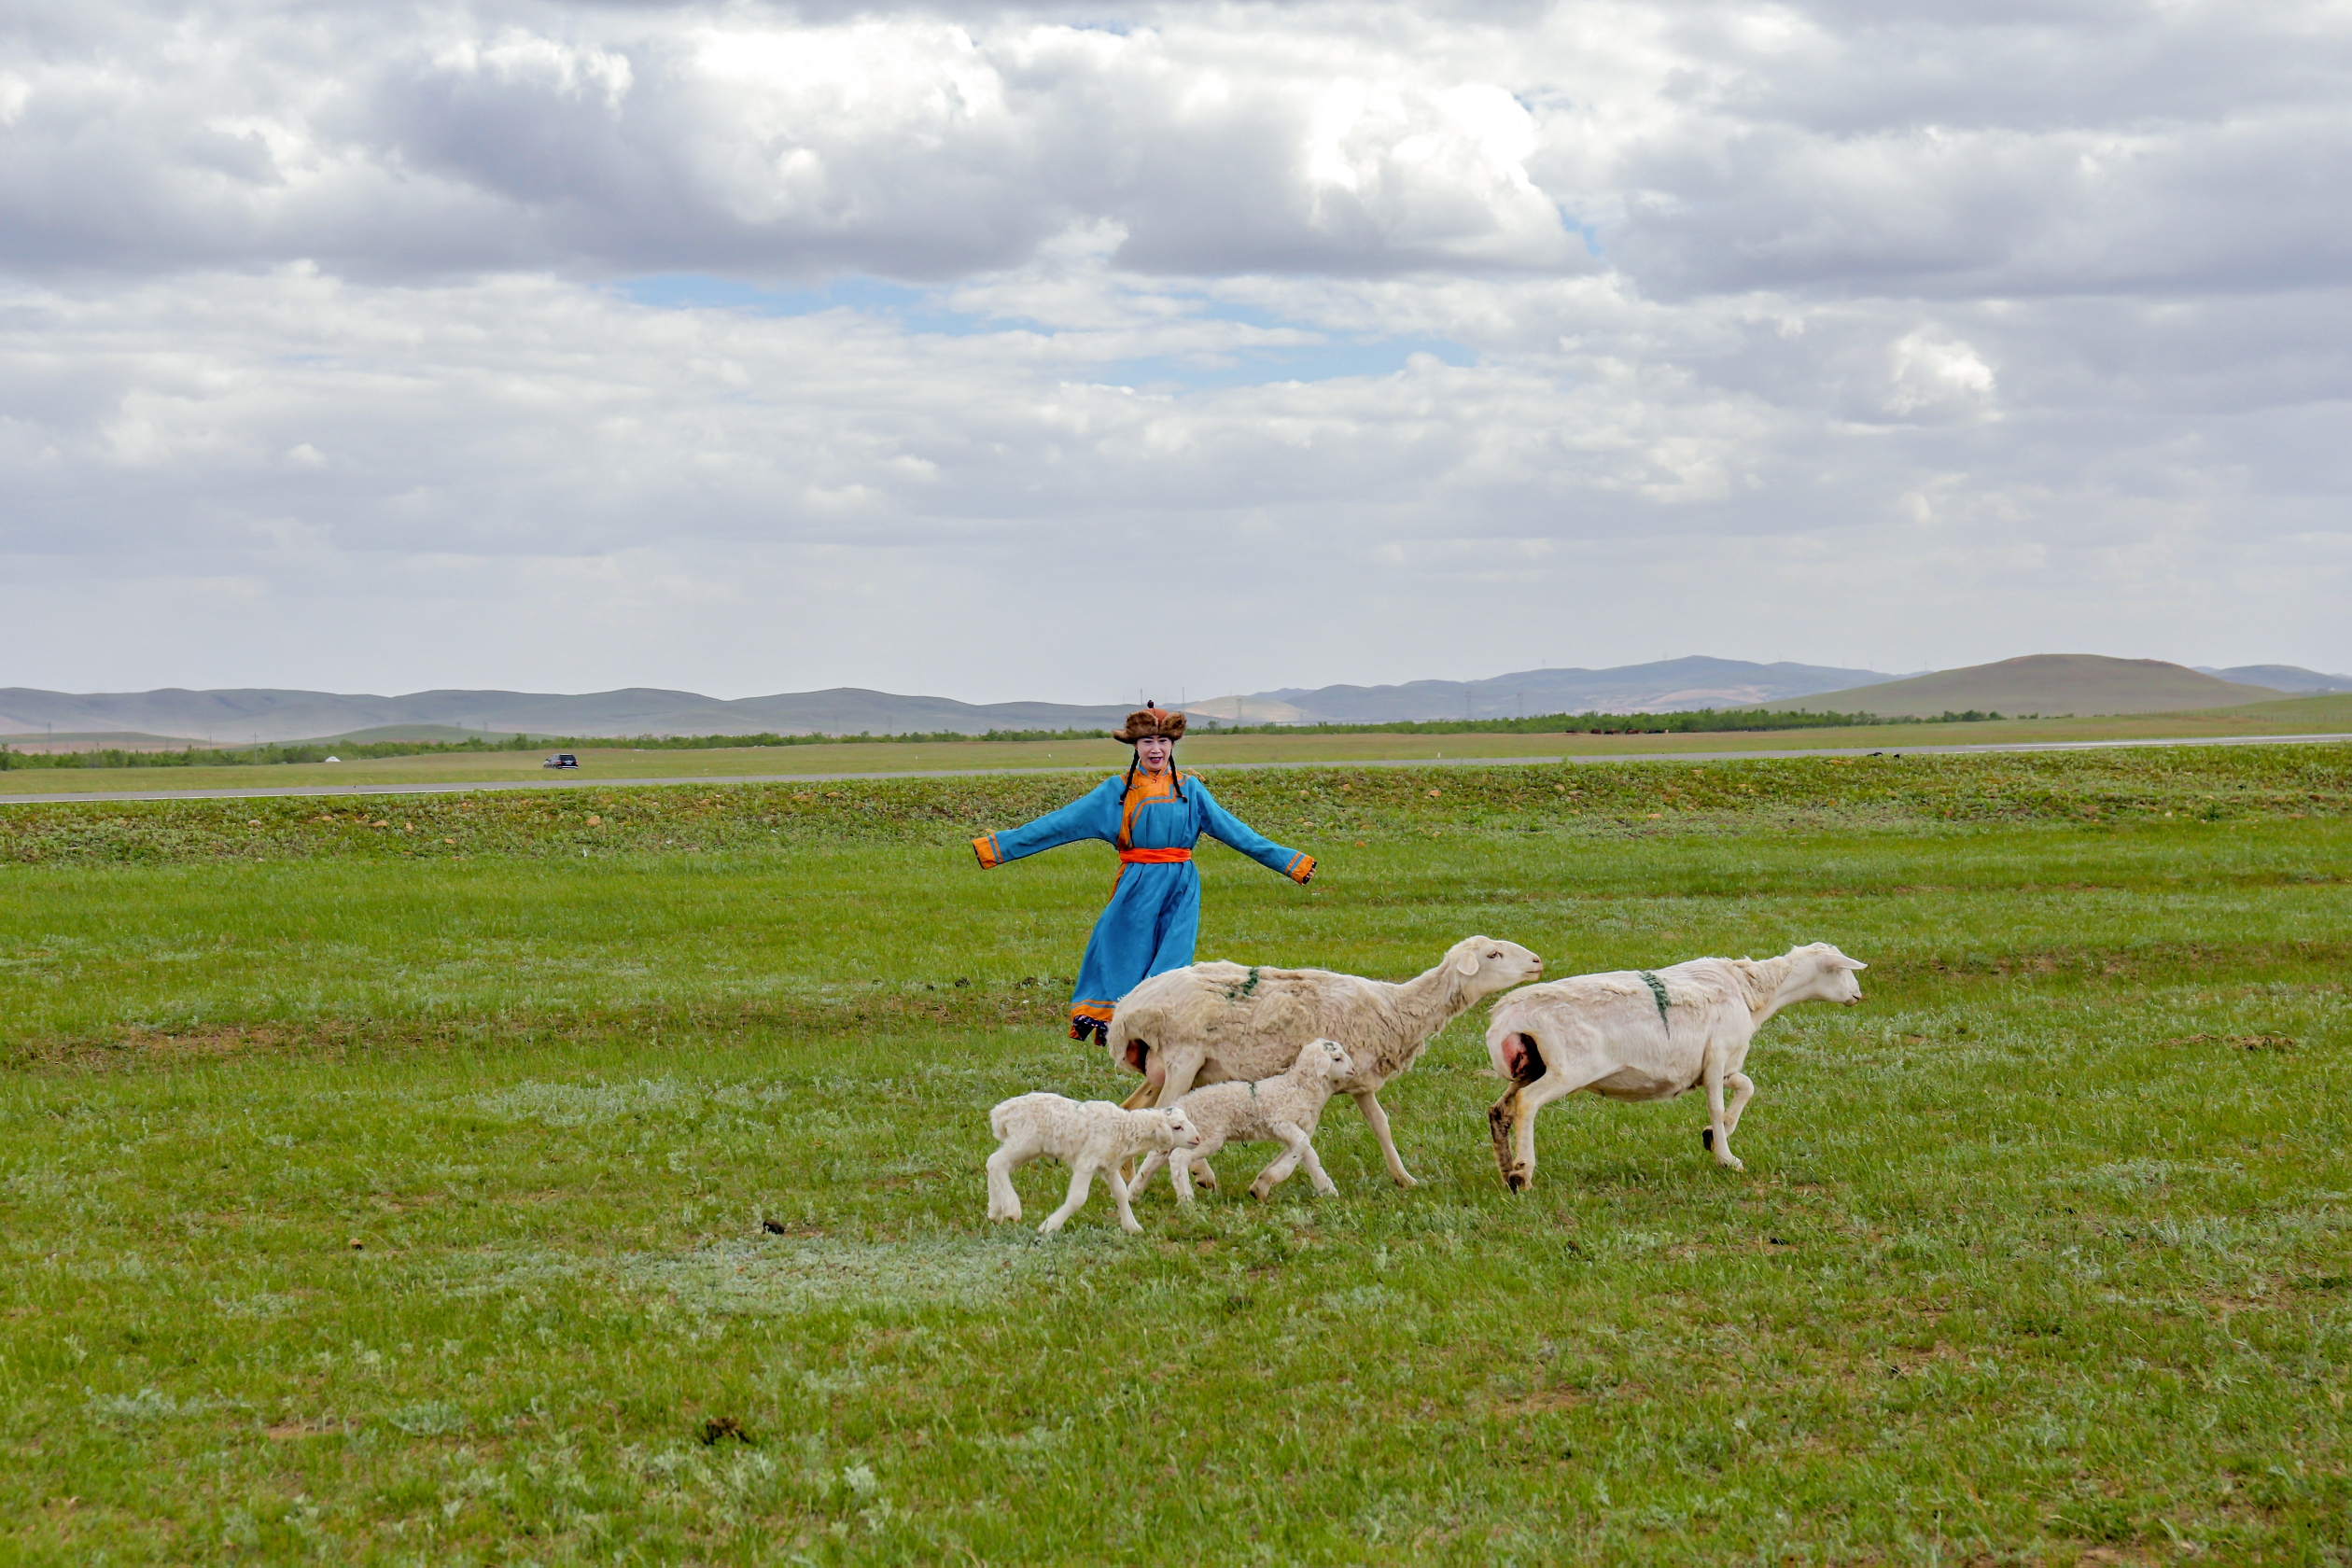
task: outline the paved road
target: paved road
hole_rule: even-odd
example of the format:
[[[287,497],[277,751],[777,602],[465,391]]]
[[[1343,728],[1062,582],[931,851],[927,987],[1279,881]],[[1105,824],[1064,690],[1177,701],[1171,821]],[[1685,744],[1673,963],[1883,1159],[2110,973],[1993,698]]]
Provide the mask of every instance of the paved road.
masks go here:
[[[658,786],[710,786],[754,783],[823,783],[888,778],[1046,775],[1107,771],[1098,767],[1075,767],[738,775],[672,777],[612,777],[567,773],[550,777],[466,782],[171,791],[147,791],[0,794],[0,805],[329,796],[414,795],[491,791]],[[1630,762],[1694,763],[1883,754],[1848,747],[1723,751],[1332,762],[1287,762],[1188,764],[1205,773],[1304,767],[1435,767],[1578,764]],[[2158,747],[2352,743],[2352,734],[1927,746],[1885,749],[1887,756],[2084,750]]]

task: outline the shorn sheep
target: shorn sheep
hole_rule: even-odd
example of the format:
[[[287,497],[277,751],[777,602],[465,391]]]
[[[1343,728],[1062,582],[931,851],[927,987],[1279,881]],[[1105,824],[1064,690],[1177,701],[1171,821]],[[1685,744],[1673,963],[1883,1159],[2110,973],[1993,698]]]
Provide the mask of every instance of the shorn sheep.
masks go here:
[[[1303,1043],[1321,1037],[1344,1042],[1355,1070],[1339,1089],[1351,1096],[1375,1134],[1391,1178],[1402,1188],[1416,1185],[1397,1152],[1377,1092],[1417,1062],[1429,1041],[1449,1023],[1487,996],[1541,976],[1542,961],[1530,950],[1508,942],[1475,935],[1455,944],[1437,965],[1408,982],[1390,983],[1312,969],[1250,968],[1228,962],[1199,963],[1147,978],[1117,1004],[1106,1042],[1112,1062],[1145,1073],[1145,1082],[1127,1105],[1175,1104],[1198,1083],[1258,1080],[1290,1067]],[[1205,1185],[1216,1183],[1204,1161],[1199,1169]]]
[[[1710,1120],[1701,1138],[1720,1167],[1744,1169],[1729,1145],[1755,1085],[1741,1070],[1757,1029],[1783,1007],[1804,1000],[1858,1003],[1863,995],[1855,973],[1868,966],[1827,944],[1812,944],[1768,960],[1698,959],[1659,970],[1592,973],[1527,987],[1497,1004],[1486,1034],[1491,1061],[1513,1085],[1488,1113],[1496,1155],[1505,1183],[1514,1193],[1530,1185],[1535,1166],[1533,1121],[1541,1106],[1584,1088],[1622,1101],[1665,1099],[1705,1086]]]
[[[1128,1186],[1130,1196],[1141,1192],[1162,1162],[1167,1163],[1179,1201],[1193,1202],[1189,1168],[1193,1158],[1208,1159],[1229,1142],[1280,1141],[1285,1149],[1252,1183],[1251,1193],[1262,1201],[1304,1161],[1314,1190],[1326,1197],[1337,1193],[1311,1143],[1323,1109],[1337,1085],[1354,1071],[1350,1056],[1337,1041],[1317,1038],[1301,1047],[1290,1070],[1275,1077],[1246,1083],[1222,1083],[1195,1088],[1178,1104],[1202,1133],[1197,1150],[1180,1145],[1167,1155],[1152,1153]]]
[[[1023,1211],[1010,1172],[1039,1157],[1055,1157],[1071,1169],[1067,1199],[1038,1226],[1042,1233],[1056,1233],[1086,1200],[1094,1175],[1102,1174],[1113,1192],[1122,1227],[1130,1233],[1141,1233],[1117,1167],[1135,1155],[1198,1146],[1202,1136],[1183,1109],[1134,1111],[1105,1101],[1078,1102],[1053,1093],[1029,1093],[1001,1101],[989,1112],[989,1127],[1001,1145],[987,1160],[988,1216],[992,1221],[1018,1221]]]

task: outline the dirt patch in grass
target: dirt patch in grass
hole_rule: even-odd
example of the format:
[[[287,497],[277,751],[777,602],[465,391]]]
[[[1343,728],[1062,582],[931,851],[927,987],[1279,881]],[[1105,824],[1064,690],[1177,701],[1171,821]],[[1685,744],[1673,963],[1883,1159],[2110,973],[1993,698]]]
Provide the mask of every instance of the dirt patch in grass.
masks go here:
[[[2246,1050],[2276,1051],[2292,1051],[2298,1046],[2299,1041],[2282,1034],[2266,1032],[2243,1035],[2202,1033],[2167,1039],[2160,1043],[2165,1046],[2186,1046],[2205,1044],[2224,1044]]]
[[[176,1031],[133,1029],[96,1038],[63,1039],[20,1045],[8,1064],[20,1068],[47,1067],[84,1071],[129,1071],[216,1062],[244,1056],[279,1056],[307,1059],[335,1059],[346,1054],[360,1034],[374,1039],[385,1032],[379,1025],[358,1029],[329,1023],[297,1026],[255,1025]]]

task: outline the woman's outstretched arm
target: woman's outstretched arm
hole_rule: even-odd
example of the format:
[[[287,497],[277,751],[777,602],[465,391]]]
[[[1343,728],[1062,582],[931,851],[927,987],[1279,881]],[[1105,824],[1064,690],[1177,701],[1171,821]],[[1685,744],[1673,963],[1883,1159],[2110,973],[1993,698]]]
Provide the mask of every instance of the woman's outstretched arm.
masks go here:
[[[1316,864],[1312,857],[1275,843],[1241,821],[1216,801],[1205,783],[1195,777],[1187,781],[1187,790],[1198,791],[1205,830],[1211,836],[1267,867],[1305,885],[1311,878]]]
[[[971,841],[981,867],[987,868],[1071,843],[1090,839],[1114,840],[1118,832],[1125,788],[1123,777],[1114,776],[1071,804],[1015,828],[985,834]]]

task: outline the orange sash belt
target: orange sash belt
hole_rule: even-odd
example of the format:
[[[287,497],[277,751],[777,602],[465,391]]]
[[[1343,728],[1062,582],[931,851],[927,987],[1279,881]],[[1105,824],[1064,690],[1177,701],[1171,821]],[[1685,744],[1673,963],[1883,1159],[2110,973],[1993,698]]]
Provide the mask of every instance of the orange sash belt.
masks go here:
[[[1169,847],[1165,848],[1135,848],[1119,850],[1118,858],[1125,864],[1146,863],[1176,863],[1188,861],[1193,858],[1190,848]]]

